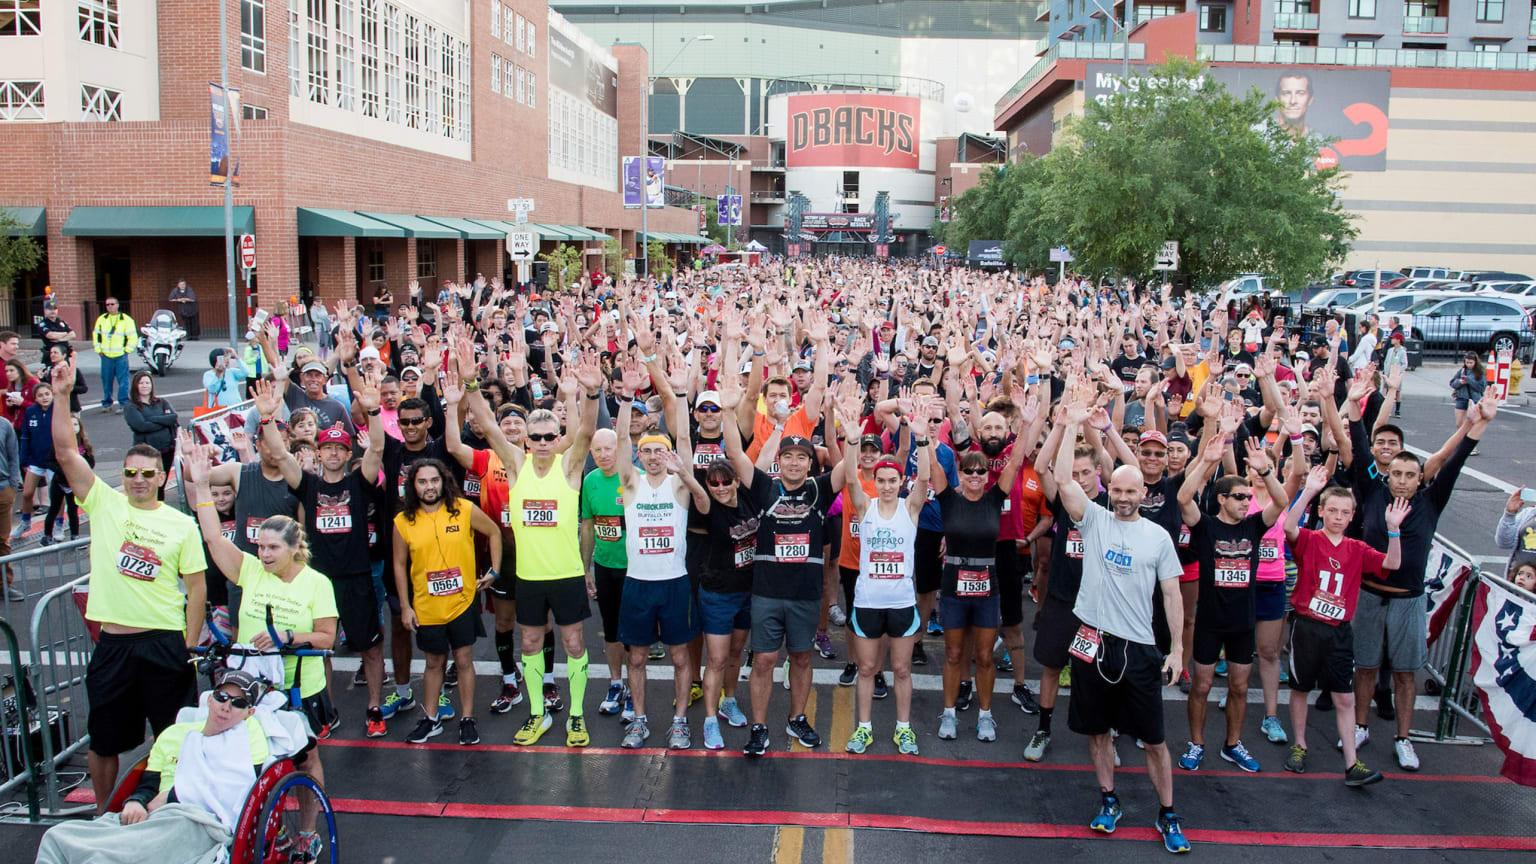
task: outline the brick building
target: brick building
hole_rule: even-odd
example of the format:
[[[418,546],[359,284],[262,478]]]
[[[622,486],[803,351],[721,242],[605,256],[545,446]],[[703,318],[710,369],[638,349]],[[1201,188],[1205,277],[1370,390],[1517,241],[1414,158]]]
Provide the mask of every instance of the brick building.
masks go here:
[[[234,193],[236,233],[255,234],[258,261],[252,289],[263,306],[309,291],[325,299],[369,299],[381,283],[401,298],[412,279],[428,285],[504,272],[509,197],[536,200],[530,220],[546,251],[562,241],[582,246],[592,267],[602,266],[602,240],[612,237],[633,254],[641,224],[640,212],[622,207],[617,158],[642,150],[641,92],[650,60],[641,46],[599,47],[538,0],[227,0],[230,84],[240,90],[239,186]],[[198,290],[205,330],[225,329],[222,187],[209,185],[210,83],[220,80],[217,6],[193,0],[0,1],[0,124],[9,159],[0,179],[0,208],[11,209],[46,246],[46,264],[17,284],[7,323],[25,323],[49,284],[67,316],[85,321],[108,292],[125,299],[139,317],[160,306],[178,277]],[[650,211],[648,229],[675,241],[698,232],[695,213],[672,207]]]

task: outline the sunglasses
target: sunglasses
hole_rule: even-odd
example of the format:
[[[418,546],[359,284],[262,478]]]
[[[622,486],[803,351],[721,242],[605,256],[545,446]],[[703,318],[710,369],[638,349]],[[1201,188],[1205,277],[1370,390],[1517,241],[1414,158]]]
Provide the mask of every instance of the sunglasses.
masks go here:
[[[160,469],[155,469],[145,468],[141,469],[129,468],[124,468],[121,472],[122,476],[126,478],[135,478],[142,476],[146,479],[152,479],[158,475]]]
[[[1166,457],[1166,450],[1150,449],[1142,449],[1138,452],[1141,456],[1151,458],[1157,458]]]
[[[252,701],[243,695],[233,695],[221,690],[216,690],[211,693],[211,699],[216,702],[223,704],[229,704],[234,708],[238,710],[244,710],[252,707]]]
[[[537,443],[548,442],[553,442],[557,440],[559,436],[557,433],[528,433],[526,437],[529,441]]]
[[[423,417],[403,418],[403,417],[396,420],[400,426],[414,426],[423,424],[428,422],[427,418]]]
[[[1247,501],[1252,499],[1253,495],[1250,493],[1225,493],[1225,497],[1228,497],[1238,501]]]
[[[735,481],[709,481],[708,484],[711,488],[728,488],[735,485]]]
[[[962,469],[959,473],[967,475],[980,476],[986,475],[989,473],[987,469],[983,468],[979,469]]]
[[[710,414],[719,413],[721,410],[719,406],[713,405],[705,405],[696,407],[695,411],[699,413]]]

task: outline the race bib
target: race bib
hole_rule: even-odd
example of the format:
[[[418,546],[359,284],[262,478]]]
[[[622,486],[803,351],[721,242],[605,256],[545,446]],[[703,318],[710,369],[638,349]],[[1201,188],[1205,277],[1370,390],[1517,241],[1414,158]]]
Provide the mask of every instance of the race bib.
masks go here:
[[[238,526],[236,521],[231,520],[221,522],[221,533],[224,538],[231,542],[235,542],[238,535]]]
[[[1002,507],[1001,512],[1004,516],[1011,512],[1011,498],[1005,498]]]
[[[870,552],[869,559],[868,577],[872,579],[899,579],[904,577],[904,552]]]
[[[693,468],[700,470],[706,469],[711,463],[724,459],[725,454],[720,444],[712,443],[700,443],[693,452]]]
[[[397,497],[401,499],[405,498],[405,474],[403,470],[397,485]]]
[[[771,478],[778,478],[780,475],[780,468],[778,460],[776,458],[771,464],[767,473]]]
[[[1311,599],[1308,605],[1309,610],[1321,619],[1328,621],[1343,622],[1346,612],[1344,600],[1336,594],[1318,589]]]
[[[1249,560],[1239,558],[1217,558],[1214,563],[1214,583],[1217,587],[1230,588],[1246,588],[1250,583]]]
[[[1099,632],[1085,625],[1081,625],[1073,637],[1069,650],[1069,654],[1085,662],[1092,663],[1095,659],[1101,643],[1101,636]]]
[[[675,551],[673,526],[646,526],[638,528],[636,533],[639,544],[639,552],[643,555],[654,555],[669,554]]]
[[[367,526],[369,547],[372,548],[377,545],[377,531],[375,523],[370,522]]]
[[[733,561],[734,567],[739,569],[751,566],[755,560],[755,539],[748,538],[736,542],[734,550]]]
[[[860,523],[857,521],[849,521],[848,524],[850,538],[855,539],[859,539],[859,527]]]
[[[809,558],[809,534],[776,534],[774,542],[776,560],[780,563],[803,563]]]
[[[343,505],[334,505],[332,506],[317,506],[315,523],[318,532],[325,534],[344,534],[349,533],[352,527],[352,520],[349,506]]]
[[[1259,559],[1261,563],[1269,563],[1279,561],[1281,556],[1278,539],[1272,538],[1266,538],[1261,540]]]
[[[148,548],[125,540],[120,549],[117,564],[118,569],[121,574],[140,581],[152,582],[157,578],[158,572],[163,563],[156,553]]]
[[[595,535],[598,540],[609,542],[616,542],[622,540],[623,534],[622,516],[594,516],[594,523]]]
[[[985,569],[980,571],[966,570],[958,570],[957,577],[956,597],[983,597],[990,596],[991,591],[990,570]]]
[[[265,519],[256,517],[247,518],[246,529],[246,538],[249,542],[254,544],[257,540],[260,528]]]
[[[1188,547],[1191,541],[1191,534],[1188,526],[1181,524],[1177,543],[1178,547],[1183,548]]]
[[[1066,546],[1066,554],[1069,558],[1081,560],[1084,556],[1084,546],[1080,532],[1076,529],[1071,529],[1067,535]]]
[[[524,499],[522,520],[525,527],[552,527],[557,526],[558,502],[554,500],[544,500]]]
[[[473,475],[466,476],[464,487],[464,493],[466,497],[478,497],[481,493],[481,478]]]
[[[436,597],[452,596],[462,593],[464,582],[460,568],[455,567],[443,570],[429,571],[427,575],[427,590],[429,595]]]
[[[500,512],[500,525],[505,528],[510,528],[512,524],[510,514],[510,502],[504,504]]]

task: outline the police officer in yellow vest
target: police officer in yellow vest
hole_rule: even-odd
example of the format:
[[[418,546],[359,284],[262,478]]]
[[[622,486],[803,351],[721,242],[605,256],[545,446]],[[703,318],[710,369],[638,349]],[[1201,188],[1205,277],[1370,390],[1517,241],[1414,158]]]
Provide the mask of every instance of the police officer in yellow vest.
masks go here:
[[[116,413],[121,413],[129,397],[129,366],[128,353],[136,347],[138,340],[138,330],[133,318],[119,310],[119,303],[116,298],[107,297],[104,302],[105,311],[96,321],[92,336],[93,346],[100,359],[102,383],[103,387],[102,406],[104,413],[113,413],[113,383],[115,378],[117,397]]]

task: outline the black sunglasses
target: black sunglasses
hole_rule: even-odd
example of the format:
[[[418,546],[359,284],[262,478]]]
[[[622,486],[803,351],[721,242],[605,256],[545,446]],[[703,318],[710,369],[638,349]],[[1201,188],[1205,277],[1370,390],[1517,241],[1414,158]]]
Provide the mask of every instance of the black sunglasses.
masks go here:
[[[413,426],[423,424],[428,422],[427,418],[423,417],[418,417],[406,418],[402,417],[398,419],[398,424],[402,426]]]
[[[1224,493],[1225,496],[1239,501],[1247,501],[1252,499],[1253,495],[1250,493]]]
[[[532,442],[555,442],[559,437],[558,433],[527,433],[526,439]]]
[[[735,485],[735,481],[709,481],[708,485],[713,488],[728,488]]]
[[[233,695],[221,690],[214,690],[211,694],[211,699],[222,704],[229,704],[234,708],[238,710],[244,710],[252,707],[253,702],[243,695]]]
[[[987,469],[983,468],[979,469],[972,468],[974,469],[961,469],[960,473],[968,475],[985,475],[989,473]]]
[[[159,469],[144,468],[140,469],[128,468],[124,468],[121,472],[122,476],[128,478],[135,478],[141,475],[147,479],[152,479],[158,475]]]
[[[695,410],[700,413],[704,413],[708,414],[717,413],[721,411],[720,407],[715,405],[700,405],[702,406],[697,406]]]

